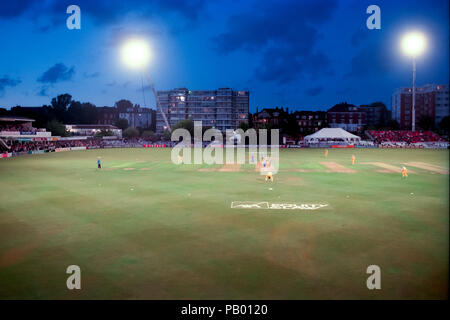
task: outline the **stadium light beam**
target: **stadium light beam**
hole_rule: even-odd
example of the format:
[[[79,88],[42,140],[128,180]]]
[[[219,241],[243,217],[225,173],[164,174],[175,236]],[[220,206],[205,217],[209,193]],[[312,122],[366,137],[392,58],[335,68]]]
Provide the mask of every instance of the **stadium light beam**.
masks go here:
[[[411,120],[412,124],[411,126],[413,133],[415,130],[415,92],[416,70],[416,57],[422,53],[425,49],[426,45],[426,40],[423,34],[416,32],[410,32],[404,36],[401,42],[402,49],[405,54],[412,57],[413,68],[412,83],[412,116]]]
[[[145,69],[148,65],[151,57],[151,52],[150,48],[148,44],[145,40],[137,38],[127,40],[121,49],[121,56],[124,63],[131,69],[145,71]],[[160,106],[159,99],[157,95],[156,91],[150,79],[148,72],[145,72],[145,74],[156,100],[157,109],[159,109],[162,115],[165,122],[167,129],[172,130],[167,120],[167,118]]]

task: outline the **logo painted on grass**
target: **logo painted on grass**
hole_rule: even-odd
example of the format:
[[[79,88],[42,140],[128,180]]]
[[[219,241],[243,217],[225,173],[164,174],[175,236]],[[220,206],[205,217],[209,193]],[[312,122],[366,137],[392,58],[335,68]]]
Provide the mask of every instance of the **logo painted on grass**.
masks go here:
[[[329,205],[324,203],[321,204],[301,203],[302,204],[294,203],[270,203],[266,201],[257,202],[253,201],[234,201],[230,204],[232,209],[258,209],[281,210],[315,210],[323,208]]]

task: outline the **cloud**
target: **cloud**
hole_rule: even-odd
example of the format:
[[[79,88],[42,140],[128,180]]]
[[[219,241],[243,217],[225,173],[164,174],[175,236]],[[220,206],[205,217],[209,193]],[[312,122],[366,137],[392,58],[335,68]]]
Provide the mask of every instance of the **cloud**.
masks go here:
[[[369,40],[373,38],[374,32],[373,30],[370,30],[366,28],[364,23],[364,27],[360,25],[350,38],[350,42],[351,44],[354,48],[360,45],[367,40]]]
[[[11,1],[0,1],[0,18],[11,19],[26,15],[29,18],[35,22],[39,20],[38,16],[45,16],[47,21],[46,25],[41,29],[44,30],[55,24],[60,23],[65,20],[60,19],[66,14],[66,10],[69,5],[75,4],[80,7],[82,15],[87,14],[98,24],[112,24],[122,20],[126,16],[131,14],[139,18],[147,19],[151,16],[159,16],[167,14],[175,14],[190,22],[198,21],[207,0],[155,0],[151,1],[133,0],[124,1],[122,0],[77,0],[75,3],[71,0],[13,0]],[[40,13],[37,16],[36,11]]]
[[[44,86],[43,85],[37,95],[40,96],[49,96],[48,92],[49,86],[45,85]]]
[[[394,60],[389,57],[389,52],[378,49],[381,48],[386,48],[385,44],[381,43],[369,43],[356,52],[356,53],[352,58],[350,62],[350,71],[344,75],[347,77],[354,77],[358,78],[363,77],[385,76],[394,70],[395,71]]]
[[[307,94],[309,96],[316,96],[320,94],[323,90],[324,89],[323,86],[315,86],[317,87],[313,87],[309,89],[305,90],[305,94]]]
[[[331,74],[331,64],[329,58],[315,47],[322,37],[318,28],[329,20],[337,5],[335,0],[325,0],[306,2],[301,2],[293,0],[286,0],[276,2],[260,1],[257,6],[247,13],[234,15],[229,18],[227,24],[227,31],[212,39],[216,50],[221,53],[226,54],[240,50],[261,55],[261,62],[254,75],[260,80],[267,81],[274,81],[282,84],[290,82],[299,77],[305,75],[313,77],[323,73]]]
[[[22,81],[19,79],[13,79],[8,76],[9,75],[5,75],[2,77],[0,77],[0,94],[3,94],[5,90],[6,87],[14,87],[21,83]]]
[[[90,78],[96,78],[101,74],[98,72],[90,73],[84,72],[83,75],[84,77],[89,79]]]
[[[70,80],[73,76],[75,72],[74,67],[69,68],[63,64],[61,63],[57,63],[41,75],[37,80],[38,82],[45,83],[53,84],[57,82]]]
[[[20,1],[1,1],[0,4],[0,18],[12,19],[20,16],[31,9],[32,7],[38,3],[38,1],[30,0],[22,0]]]

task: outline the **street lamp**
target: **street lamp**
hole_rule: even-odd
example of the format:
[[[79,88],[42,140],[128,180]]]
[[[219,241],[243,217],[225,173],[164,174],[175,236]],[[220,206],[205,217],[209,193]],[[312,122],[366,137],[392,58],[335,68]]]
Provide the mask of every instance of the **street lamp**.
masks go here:
[[[415,91],[416,69],[416,57],[424,51],[426,43],[425,37],[421,33],[417,32],[412,32],[405,35],[402,40],[401,45],[404,53],[407,55],[412,57],[413,66],[412,89],[412,131],[415,131]]]
[[[132,69],[144,71],[146,66],[147,66],[151,57],[151,52],[150,48],[148,44],[145,40],[138,38],[132,38],[125,43],[121,49],[121,56],[123,61],[128,67]],[[157,107],[160,111],[162,115],[167,128],[171,130],[170,126],[168,122],[165,114],[160,106],[159,99],[155,89],[151,81],[148,73],[144,73],[149,83],[156,100]]]

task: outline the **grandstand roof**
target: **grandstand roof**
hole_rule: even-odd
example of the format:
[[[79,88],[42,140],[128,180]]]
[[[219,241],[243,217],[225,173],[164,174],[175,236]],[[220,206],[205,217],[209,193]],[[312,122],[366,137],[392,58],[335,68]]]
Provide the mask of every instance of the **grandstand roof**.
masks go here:
[[[337,104],[328,110],[328,112],[360,112],[361,110],[356,106],[352,104],[344,103],[339,103],[341,104]]]
[[[112,125],[94,124],[69,124],[71,125],[65,125],[73,129],[118,129],[117,127]]]
[[[360,137],[352,134],[346,131],[341,128],[324,128],[310,135],[309,135],[304,138],[305,140],[324,139],[337,139],[341,138],[347,140],[360,140]]]
[[[23,117],[15,116],[0,116],[0,121],[7,122],[33,122],[36,120],[32,119]]]

